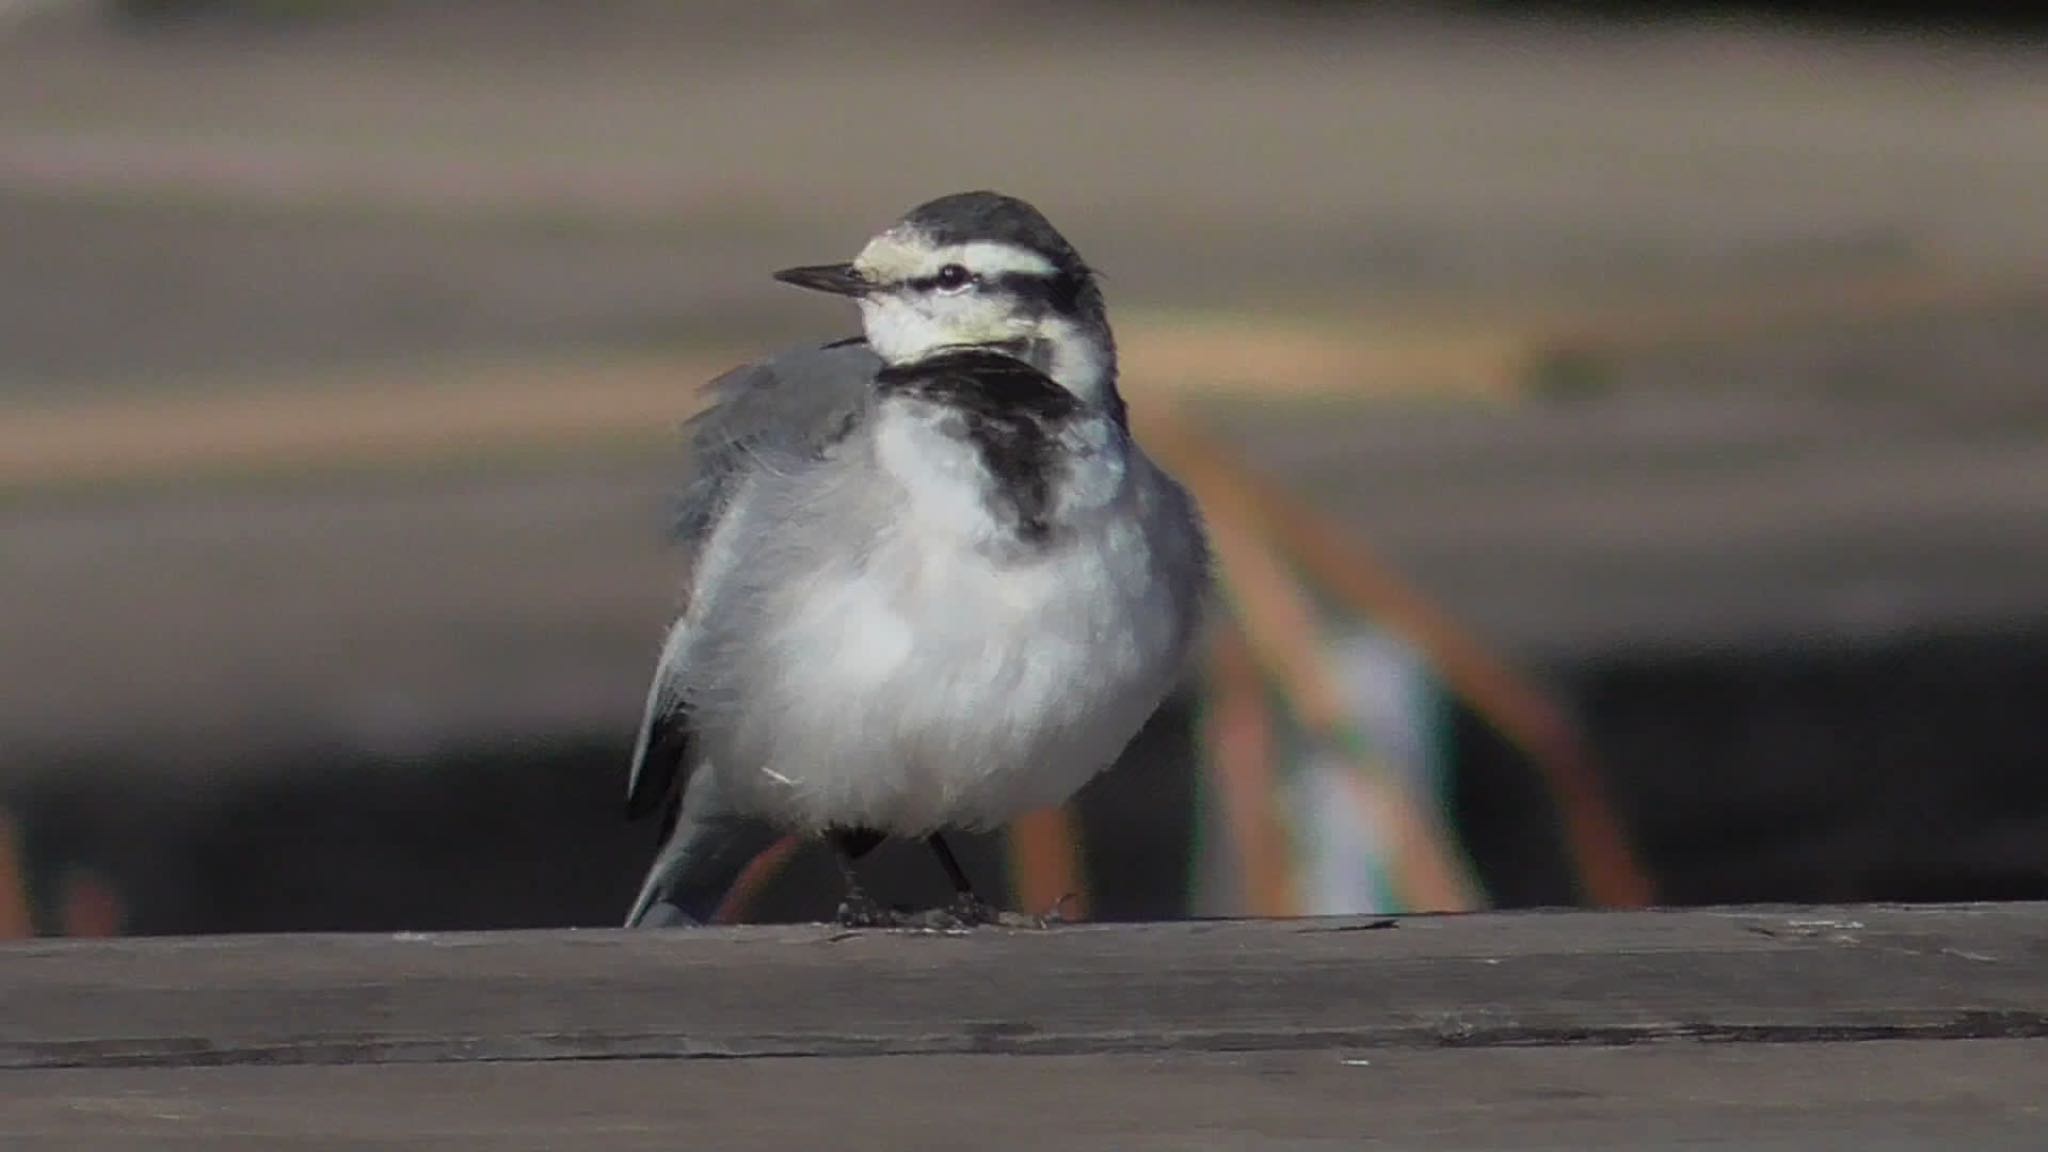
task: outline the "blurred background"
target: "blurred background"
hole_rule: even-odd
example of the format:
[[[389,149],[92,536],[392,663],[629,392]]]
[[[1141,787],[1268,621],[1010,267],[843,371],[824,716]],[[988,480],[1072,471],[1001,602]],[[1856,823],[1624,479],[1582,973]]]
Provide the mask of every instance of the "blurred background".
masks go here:
[[[1229,594],[1201,668],[1120,765],[1068,808],[976,842],[969,869],[1025,907],[1107,918],[1605,904],[2048,897],[2048,23],[2013,4],[1118,3],[393,0],[0,0],[0,935],[603,925],[623,915],[657,832],[622,821],[625,757],[680,571],[663,533],[698,383],[782,342],[849,333],[849,311],[770,282],[772,268],[843,257],[906,207],[947,191],[991,186],[1035,200],[1105,273],[1140,431],[1191,482],[1213,521]],[[728,911],[752,919],[827,915],[835,898],[829,865],[802,850],[764,858]],[[922,854],[883,851],[876,887],[906,903],[944,894]]]

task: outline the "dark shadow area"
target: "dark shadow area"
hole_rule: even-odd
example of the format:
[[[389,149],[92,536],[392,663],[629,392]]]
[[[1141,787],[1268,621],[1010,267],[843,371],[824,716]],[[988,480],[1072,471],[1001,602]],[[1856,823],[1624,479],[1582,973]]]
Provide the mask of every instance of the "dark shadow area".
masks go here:
[[[2048,709],[2048,633],[2037,629],[1780,652],[1606,659],[1563,678],[1597,746],[1622,814],[1666,904],[2048,899]],[[1528,764],[1469,712],[1460,712],[1457,730],[1461,774],[1456,817],[1497,903],[1507,907],[1569,903],[1574,889],[1547,793]]]
[[[616,925],[656,848],[657,822],[627,823],[622,816],[624,741],[561,739],[407,759],[376,758],[337,750],[302,762],[229,773],[203,798],[114,785],[124,774],[117,766],[76,764],[11,799],[29,834],[26,848],[38,906],[52,907],[64,876],[79,868],[109,880],[129,910],[126,931],[138,934],[465,929]],[[1153,919],[1178,915],[1184,906],[1193,808],[1187,706],[1171,705],[1141,734],[1125,764],[1091,784],[1079,801],[1095,919]],[[813,921],[831,917],[840,896],[837,870],[822,850],[805,850],[763,891],[749,918],[764,921]],[[903,906],[942,906],[951,896],[942,872],[922,846],[889,842],[860,865],[876,897]],[[999,836],[959,836],[954,846],[971,876],[993,894],[1002,892],[1006,866]]]
[[[1876,30],[2036,36],[2048,30],[2048,11],[2035,4],[1969,0],[1953,3],[1927,3],[1910,0],[1476,0],[1470,7],[1488,15],[1549,19],[1608,20],[1640,24],[1661,21],[1730,20],[1792,22],[1830,31]]]
[[[1976,0],[1937,4],[1906,0],[1467,0],[1463,3],[1409,5],[1416,12],[1467,9],[1491,16],[1587,20],[1616,20],[1634,23],[1739,19],[1798,22],[1838,30],[1864,28],[1943,32],[2037,35],[2048,28],[2048,14],[2039,5]],[[326,22],[359,19],[409,7],[406,0],[112,0],[106,6],[112,16],[137,28],[154,29],[197,23],[227,22],[244,26],[288,27],[311,20]],[[1374,6],[1358,0],[1228,0],[1212,7],[1283,14],[1308,10]],[[497,14],[520,20],[543,14],[549,5],[496,0]],[[418,11],[437,6],[413,1],[409,6]],[[1127,3],[1123,6],[1141,10],[1150,4]],[[591,5],[598,14],[608,5]],[[609,7],[631,9],[614,1]]]
[[[1594,737],[1623,816],[1667,904],[2048,899],[2048,634],[2037,630],[1794,652],[1605,660],[1561,676]],[[123,897],[131,933],[430,930],[615,924],[654,849],[654,824],[626,825],[619,810],[624,741],[563,739],[403,760],[330,752],[321,771],[302,763],[222,775],[235,783],[201,797],[118,787],[111,766],[79,764],[12,799],[30,834],[28,854],[45,908],[67,868],[103,875]],[[1181,701],[1153,721],[1124,763],[1083,792],[1078,806],[1095,920],[1148,920],[1186,914],[1195,802],[1191,710]],[[1576,889],[1547,790],[1527,763],[1474,716],[1461,710],[1454,723],[1459,775],[1452,811],[1495,905],[1509,908],[1572,904]],[[754,920],[821,920],[837,906],[838,877],[822,851],[804,851],[761,893]],[[940,905],[949,895],[942,873],[919,845],[888,844],[862,865],[877,897],[901,905]],[[957,844],[970,875],[997,892],[1007,869],[1000,838],[975,835]]]

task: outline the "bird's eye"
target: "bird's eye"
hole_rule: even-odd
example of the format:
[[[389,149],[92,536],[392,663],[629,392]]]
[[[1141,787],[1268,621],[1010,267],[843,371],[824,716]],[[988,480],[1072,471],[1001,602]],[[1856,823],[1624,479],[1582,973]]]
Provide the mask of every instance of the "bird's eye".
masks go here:
[[[940,289],[953,290],[963,287],[971,281],[973,275],[963,266],[956,263],[942,266],[935,275],[935,282]]]

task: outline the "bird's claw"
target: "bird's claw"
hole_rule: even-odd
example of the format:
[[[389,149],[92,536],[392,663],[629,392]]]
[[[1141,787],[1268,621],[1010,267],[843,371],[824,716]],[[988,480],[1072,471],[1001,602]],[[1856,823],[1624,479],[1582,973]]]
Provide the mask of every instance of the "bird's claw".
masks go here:
[[[968,894],[963,894],[948,908],[934,910],[934,915],[948,930],[963,931],[983,927],[994,927],[1012,929],[1045,929],[1058,921],[1056,917],[1037,916],[1002,910]]]
[[[1069,911],[1078,907],[1079,893],[1070,892],[1063,895],[1043,914],[1036,918],[1040,927],[1049,927],[1053,925],[1075,922]]]
[[[916,911],[881,906],[864,893],[857,890],[848,894],[837,910],[837,923],[845,929],[891,929],[951,933],[967,932],[982,927],[1041,930],[1066,921],[1063,899],[1048,915],[1038,916],[1004,911],[969,894],[962,894],[948,906]]]
[[[1004,913],[970,893],[961,893],[944,912],[958,927],[970,928],[1000,923]]]
[[[857,891],[848,894],[837,909],[837,922],[845,928],[891,928],[903,926],[906,922],[906,914],[900,911],[883,907],[861,892]]]

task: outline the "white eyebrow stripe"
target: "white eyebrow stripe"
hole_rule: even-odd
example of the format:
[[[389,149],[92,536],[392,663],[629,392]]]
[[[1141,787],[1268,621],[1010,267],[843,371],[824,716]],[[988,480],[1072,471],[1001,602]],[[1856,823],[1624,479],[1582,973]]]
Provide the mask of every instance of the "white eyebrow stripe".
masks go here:
[[[879,283],[896,283],[931,276],[947,264],[960,264],[988,278],[1010,275],[1054,276],[1058,270],[1048,258],[1034,251],[1007,242],[987,240],[937,246],[918,233],[897,229],[874,238],[855,259],[855,266]]]
[[[931,266],[934,270],[947,264],[958,263],[977,273],[992,276],[1011,274],[1050,276],[1058,271],[1052,262],[1037,252],[1000,241],[973,241],[963,244],[945,247],[936,252]]]

